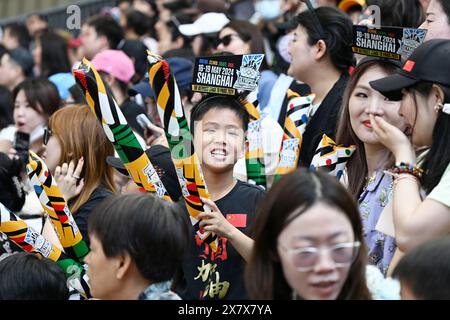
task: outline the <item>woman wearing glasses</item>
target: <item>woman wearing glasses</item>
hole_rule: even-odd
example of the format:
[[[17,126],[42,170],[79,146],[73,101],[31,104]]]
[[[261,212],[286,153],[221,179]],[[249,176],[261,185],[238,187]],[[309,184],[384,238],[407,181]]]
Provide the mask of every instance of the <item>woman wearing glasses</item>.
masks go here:
[[[265,54],[264,43],[264,39],[262,34],[258,27],[247,21],[236,20],[230,22],[219,32],[217,50],[224,52],[229,52],[236,55],[253,54]],[[265,108],[269,101],[272,88],[278,78],[276,74],[269,70],[269,66],[265,57],[260,68],[261,73],[261,77],[258,84],[258,96],[259,106],[262,110]]]
[[[254,299],[371,299],[365,278],[367,253],[362,234],[362,226],[356,203],[341,184],[326,173],[314,172],[301,168],[283,178],[268,192],[255,223],[254,232],[255,243],[252,256],[246,270],[247,287],[250,297]]]
[[[63,108],[57,111],[49,120],[49,127],[46,131],[45,140],[46,149],[43,155],[43,159],[57,181],[58,185],[66,200],[85,241],[88,242],[87,227],[87,220],[93,208],[105,198],[113,194],[116,190],[113,178],[113,168],[106,163],[107,156],[114,156],[114,149],[94,115],[86,105],[75,105]]]

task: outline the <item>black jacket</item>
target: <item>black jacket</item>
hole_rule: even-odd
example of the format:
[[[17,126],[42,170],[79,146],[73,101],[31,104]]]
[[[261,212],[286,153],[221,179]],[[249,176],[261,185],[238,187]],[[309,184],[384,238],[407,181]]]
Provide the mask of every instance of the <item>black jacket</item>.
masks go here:
[[[337,124],[339,118],[342,102],[343,94],[349,79],[348,73],[344,72],[327,95],[309,122],[303,135],[303,139],[298,166],[304,166],[309,167],[316,150],[322,138],[323,134],[325,134],[334,140],[335,139]]]

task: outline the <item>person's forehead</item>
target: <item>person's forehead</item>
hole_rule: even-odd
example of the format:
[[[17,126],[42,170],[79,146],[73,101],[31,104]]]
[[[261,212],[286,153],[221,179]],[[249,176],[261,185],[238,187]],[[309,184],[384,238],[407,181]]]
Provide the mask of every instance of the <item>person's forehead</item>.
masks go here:
[[[378,65],[373,65],[371,66],[365,70],[358,80],[357,85],[365,85],[370,87],[369,82],[375,80],[380,79],[386,76],[387,76],[387,72],[386,72]]]
[[[6,64],[10,62],[10,57],[8,53],[4,53],[0,60],[0,63],[1,65]]]
[[[298,37],[303,38],[307,35],[306,29],[301,25],[300,24],[293,30],[292,34],[294,37]]]
[[[239,127],[242,127],[242,121],[239,117],[234,110],[227,108],[214,107],[206,112],[203,117],[203,119],[202,119],[204,123],[217,123],[222,125],[226,125],[235,124]]]
[[[231,34],[235,34],[236,32],[236,31],[228,27],[225,28],[220,31],[220,35],[223,36],[229,35]]]
[[[84,33],[95,33],[96,31],[94,27],[88,24],[84,24],[81,31]]]
[[[27,22],[38,22],[36,21],[40,20],[38,16],[37,15],[33,15],[29,17],[28,16]]]
[[[17,94],[15,101],[18,102],[28,102],[27,98],[26,97],[25,91],[22,88]]]
[[[90,245],[92,246],[96,246],[96,248],[99,244],[100,246],[100,242],[98,238],[94,232],[92,232],[88,234],[89,239],[90,241]]]
[[[286,227],[283,232],[284,236],[290,238],[307,237],[316,239],[327,239],[332,235],[336,234],[343,235],[349,235],[353,233],[351,223],[348,217],[339,209],[324,204],[318,203],[305,211],[292,220]]]
[[[441,4],[438,2],[440,1],[432,0],[431,1],[426,11],[427,16],[428,15],[439,15],[444,14],[443,11]]]

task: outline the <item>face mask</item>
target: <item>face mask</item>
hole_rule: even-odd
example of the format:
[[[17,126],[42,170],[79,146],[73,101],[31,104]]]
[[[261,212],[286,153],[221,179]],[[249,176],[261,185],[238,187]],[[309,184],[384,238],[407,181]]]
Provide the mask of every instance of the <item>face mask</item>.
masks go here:
[[[282,14],[281,9],[280,1],[278,0],[263,0],[255,3],[255,8],[256,12],[258,12],[262,19],[268,21],[268,20],[272,20],[278,17]]]
[[[286,34],[280,38],[277,44],[277,49],[280,55],[283,59],[285,61],[289,63],[291,63],[291,57],[288,52],[288,46],[291,39],[293,35],[291,34]]]

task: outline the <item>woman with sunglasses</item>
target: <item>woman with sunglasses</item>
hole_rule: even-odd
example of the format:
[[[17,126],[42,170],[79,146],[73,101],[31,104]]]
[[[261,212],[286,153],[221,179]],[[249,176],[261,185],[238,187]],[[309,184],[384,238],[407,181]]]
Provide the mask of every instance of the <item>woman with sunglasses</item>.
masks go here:
[[[343,186],[327,173],[311,172],[302,167],[294,172],[285,176],[270,190],[261,206],[254,228],[254,238],[255,242],[252,256],[246,270],[247,287],[250,297],[254,299],[371,299],[365,278],[367,254],[362,234],[362,225],[356,203]]]
[[[87,228],[87,220],[94,207],[107,197],[112,196],[116,189],[113,179],[113,168],[106,163],[107,156],[114,156],[114,149],[94,115],[86,105],[75,105],[62,108],[55,113],[49,120],[49,127],[46,131],[45,140],[46,149],[43,155],[43,159],[56,180],[66,200],[85,241],[88,241]]]
[[[265,54],[264,43],[264,39],[262,34],[258,27],[247,21],[239,20],[234,20],[225,25],[219,33],[218,39],[217,50],[223,52],[229,52],[235,55],[256,54]],[[269,66],[265,57],[260,68],[261,76],[259,80],[257,97],[259,102],[260,109],[264,109],[269,101],[272,88],[278,78],[276,74],[269,69]]]

